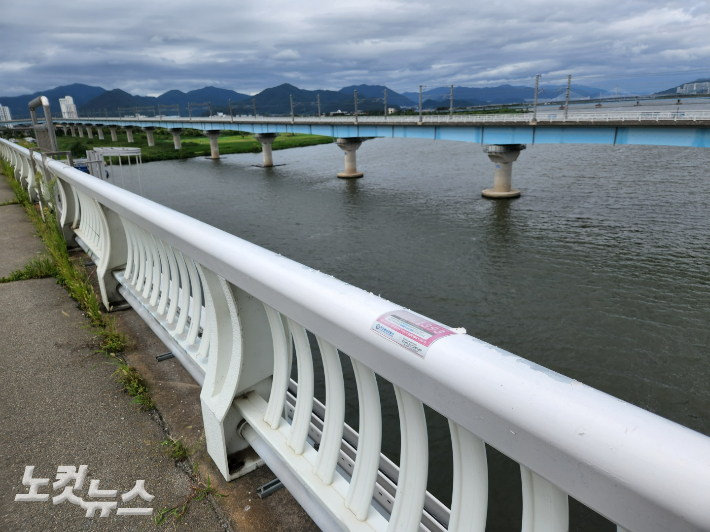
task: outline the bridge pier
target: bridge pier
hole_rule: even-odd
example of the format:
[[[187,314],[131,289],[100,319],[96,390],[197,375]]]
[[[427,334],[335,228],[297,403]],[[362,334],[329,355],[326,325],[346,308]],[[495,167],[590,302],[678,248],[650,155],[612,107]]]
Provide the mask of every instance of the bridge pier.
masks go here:
[[[65,137],[67,136],[67,128],[66,126],[62,126],[62,130]]]
[[[111,136],[111,141],[113,142],[117,142],[117,126],[109,126],[109,128]]]
[[[89,139],[93,139],[93,134],[92,127],[93,126],[89,125],[84,126],[86,127],[87,136]]]
[[[509,145],[490,145],[485,147],[484,151],[489,157],[491,161],[495,163],[494,184],[493,188],[486,189],[482,191],[482,195],[487,198],[496,199],[507,199],[521,196],[520,190],[511,188],[512,174],[512,163],[517,160],[521,151],[527,147],[521,144],[511,144]]]
[[[218,138],[220,134],[220,130],[209,130],[203,132],[209,139],[211,151],[211,158],[215,160],[220,158],[218,142]]]
[[[127,141],[128,143],[132,143],[134,142],[133,131],[134,126],[123,126],[126,132],[127,136]]]
[[[345,171],[337,174],[337,178],[360,178],[364,175],[362,172],[358,172],[356,165],[356,152],[361,145],[364,139],[357,137],[351,138],[337,138],[337,144],[345,153]]]
[[[147,140],[147,142],[149,147],[154,147],[155,145],[154,136],[154,132],[155,128],[153,127],[142,127],[146,134]]]
[[[76,126],[76,128],[78,132],[79,137],[84,138],[83,125],[80,124]]]
[[[73,125],[70,125],[69,128],[72,137],[76,137],[76,133]]]
[[[98,137],[100,140],[104,140],[104,137],[103,124],[96,124],[97,133]]]
[[[174,146],[175,150],[177,150],[181,149],[181,134],[183,130],[180,128],[177,128],[173,129],[169,129],[168,131],[172,134],[174,142]]]
[[[279,135],[275,133],[264,133],[262,134],[256,134],[255,137],[262,145],[263,163],[263,167],[273,167],[272,149],[271,145],[275,139]]]

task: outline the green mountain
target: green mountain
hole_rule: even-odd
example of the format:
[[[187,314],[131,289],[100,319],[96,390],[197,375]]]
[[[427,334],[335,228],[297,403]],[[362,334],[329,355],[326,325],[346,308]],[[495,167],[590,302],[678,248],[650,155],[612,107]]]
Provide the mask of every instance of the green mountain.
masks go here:
[[[311,115],[316,115],[318,111],[318,97],[320,97],[321,112],[325,114],[341,110],[350,114],[354,109],[354,89],[358,89],[358,110],[365,112],[374,111],[383,112],[383,90],[387,87],[362,85],[355,87],[347,87],[338,91],[326,90],[304,90],[289,84],[283,84],[276,87],[266,89],[256,95],[233,106],[234,114],[252,114],[254,101],[256,104],[257,112],[261,114],[286,115],[291,113],[290,100],[293,96],[294,114]],[[413,104],[394,91],[388,90],[388,107],[399,107],[398,101],[410,106]],[[394,97],[395,101],[391,100],[390,95]],[[224,108],[218,110],[225,112]]]
[[[383,101],[384,95],[384,90],[387,89],[387,96],[388,106],[402,106],[407,107],[416,105],[416,102],[384,86],[376,85],[363,85],[351,86],[340,89],[338,92],[351,96],[353,95],[355,89],[358,91],[358,98],[363,98]]]
[[[171,90],[157,97],[140,96],[132,95],[119,89],[108,91],[81,106],[78,110],[82,113],[101,115],[107,113],[114,114],[120,109],[126,110],[130,108],[141,107],[153,107],[157,115],[159,111],[159,105],[168,106],[179,105],[180,116],[188,116],[188,104],[205,103],[209,102],[213,108],[222,107],[228,107],[230,98],[234,103],[246,99],[250,96],[230,90],[213,87],[206,87],[184,93],[178,90]],[[160,110],[163,114],[174,115],[179,113],[177,107],[165,110]],[[139,110],[142,114],[151,115],[151,110]],[[199,115],[207,111],[201,106],[198,111]]]
[[[60,111],[59,99],[68,96],[72,97],[77,108],[85,104],[105,92],[104,88],[79,84],[72,84],[21,96],[7,97],[0,97],[0,104],[4,105],[9,107],[13,118],[28,118],[29,114],[28,103],[39,96],[45,96],[49,99],[52,112],[56,116]]]

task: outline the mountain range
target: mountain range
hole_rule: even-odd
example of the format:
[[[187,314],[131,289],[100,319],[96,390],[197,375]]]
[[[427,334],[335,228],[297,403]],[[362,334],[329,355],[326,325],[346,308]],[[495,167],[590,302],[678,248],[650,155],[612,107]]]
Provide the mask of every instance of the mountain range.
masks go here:
[[[80,113],[99,115],[106,113],[115,114],[122,108],[126,114],[138,106],[140,114],[152,115],[151,108],[158,114],[158,106],[174,106],[159,111],[165,115],[188,115],[188,103],[193,105],[210,102],[212,113],[222,112],[228,115],[230,100],[233,114],[253,114],[255,104],[258,113],[280,115],[291,113],[290,97],[296,114],[317,114],[319,98],[322,114],[338,111],[352,113],[354,106],[354,90],[358,95],[358,110],[365,112],[372,111],[382,112],[384,105],[384,91],[387,90],[387,106],[397,108],[418,108],[419,92],[398,93],[382,85],[353,85],[337,90],[304,90],[289,84],[268,88],[253,96],[226,89],[207,87],[187,92],[171,90],[157,97],[133,95],[120,89],[106,90],[102,87],[74,84],[20,96],[0,97],[0,104],[8,106],[13,116],[17,118],[28,116],[27,103],[39,95],[47,96],[55,113],[59,112],[59,98],[71,95]],[[526,102],[534,99],[534,88],[525,86],[502,85],[493,87],[474,88],[468,87],[454,87],[454,107],[465,107]],[[450,87],[438,87],[422,92],[424,109],[449,108]],[[604,96],[608,96],[611,92],[592,87],[572,84],[572,99]],[[565,97],[566,86],[543,86],[539,98],[543,100],[559,100]],[[194,108],[192,114],[196,116],[205,115],[208,111],[206,105]],[[676,93],[675,87],[656,94],[662,95]]]

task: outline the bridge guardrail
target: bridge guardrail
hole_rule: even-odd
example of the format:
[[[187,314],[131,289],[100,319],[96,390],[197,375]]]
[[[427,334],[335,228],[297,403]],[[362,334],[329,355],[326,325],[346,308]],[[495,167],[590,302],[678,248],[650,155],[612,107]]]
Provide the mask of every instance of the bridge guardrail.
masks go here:
[[[710,530],[710,438],[409,311],[371,294],[56,161],[44,161],[42,179],[57,179],[56,197],[52,199],[65,235],[70,231],[96,258],[105,306],[123,294],[155,331],[175,348],[181,361],[202,385],[201,398],[208,452],[227,480],[257,465],[245,464],[240,472],[230,469],[229,456],[251,445],[279,464],[299,499],[322,527],[336,526],[345,530],[435,530],[484,531],[488,497],[486,442],[520,464],[523,494],[523,531],[568,531],[568,494],[618,524],[620,530],[645,532]],[[428,445],[423,403],[449,419],[455,461],[451,509],[447,509],[427,493]],[[375,374],[391,381],[397,398],[402,444],[399,469],[388,466],[381,455],[382,416]],[[424,327],[437,337],[422,357],[406,348],[407,338],[397,343],[375,332],[391,315],[403,327]],[[344,424],[344,383],[339,352],[353,365],[359,399],[359,435]],[[24,187],[29,186],[29,157],[42,157],[0,138],[0,154],[12,164]],[[326,381],[326,406],[314,399],[313,350],[307,332],[316,336]],[[298,372],[297,388],[289,379],[294,347]]]
[[[701,121],[710,121],[710,111],[661,111],[593,112],[570,112],[566,118],[563,111],[549,111],[539,109],[535,118],[532,113],[489,114],[471,115],[423,115],[421,124],[469,124],[474,125],[484,123],[554,123],[573,124],[578,123],[593,124],[625,122],[638,123],[669,122],[689,123]],[[370,116],[359,115],[356,121],[354,116],[299,116],[294,118],[283,116],[249,116],[221,117],[217,116],[207,117],[138,117],[127,119],[123,117],[113,117],[65,119],[58,121],[76,122],[91,121],[99,123],[110,121],[147,122],[165,121],[227,123],[274,123],[315,124],[321,122],[325,123],[364,124],[419,124],[419,117],[415,115]]]

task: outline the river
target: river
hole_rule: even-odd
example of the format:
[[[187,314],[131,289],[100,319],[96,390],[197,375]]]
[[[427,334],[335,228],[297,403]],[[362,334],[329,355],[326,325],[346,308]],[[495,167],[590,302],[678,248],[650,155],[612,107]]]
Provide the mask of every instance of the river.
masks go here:
[[[146,197],[454,327],[465,327],[469,334],[705,434],[710,434],[710,275],[707,268],[710,261],[710,150],[653,146],[529,145],[513,168],[513,186],[522,190],[522,198],[504,201],[483,200],[480,191],[493,185],[493,166],[478,144],[407,139],[367,140],[356,154],[364,179],[347,181],[334,177],[343,167],[343,152],[333,144],[274,152],[275,169],[259,169],[260,154],[227,155],[219,161],[199,159],[144,164],[142,182]],[[520,527],[521,505],[519,470],[515,463],[489,448],[490,501],[488,530],[514,530]],[[429,410],[430,460],[429,490],[448,504],[451,496],[451,445],[445,420]],[[399,429],[394,393],[381,381],[385,414],[383,452],[397,461],[399,452]],[[616,530],[608,523],[571,501],[571,530]],[[347,422],[357,428],[357,396],[353,385],[348,386]]]

